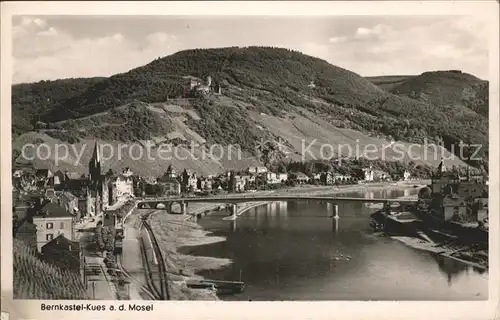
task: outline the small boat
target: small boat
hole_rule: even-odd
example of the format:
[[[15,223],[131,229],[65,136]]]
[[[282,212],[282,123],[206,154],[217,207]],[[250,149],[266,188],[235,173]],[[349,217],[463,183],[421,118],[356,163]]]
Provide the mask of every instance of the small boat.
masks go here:
[[[186,284],[189,288],[198,289],[205,289],[214,290],[218,295],[235,294],[240,293],[244,291],[244,282],[238,281],[229,281],[207,280],[188,280]]]

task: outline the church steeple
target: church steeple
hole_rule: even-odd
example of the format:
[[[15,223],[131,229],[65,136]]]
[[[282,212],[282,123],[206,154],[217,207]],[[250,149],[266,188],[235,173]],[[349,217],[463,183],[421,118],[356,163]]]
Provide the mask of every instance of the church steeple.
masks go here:
[[[101,178],[101,164],[99,150],[97,141],[96,140],[94,147],[92,156],[89,162],[89,180],[90,180],[92,184],[97,183]]]
[[[97,163],[100,163],[100,157],[98,145],[97,141],[96,141],[94,146],[92,158],[96,160]]]
[[[446,171],[446,168],[444,163],[444,159],[442,158],[441,157],[441,161],[438,167],[438,174],[441,174]]]

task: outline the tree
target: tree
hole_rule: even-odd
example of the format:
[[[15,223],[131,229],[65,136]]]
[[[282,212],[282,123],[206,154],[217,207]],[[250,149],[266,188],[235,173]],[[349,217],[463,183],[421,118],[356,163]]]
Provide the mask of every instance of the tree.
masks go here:
[[[287,171],[287,169],[284,163],[282,162],[280,162],[277,167],[277,172],[280,173],[286,173]]]
[[[110,252],[114,250],[114,245],[115,237],[114,230],[110,227],[103,227],[102,230],[102,236],[104,245],[103,248],[106,251]]]
[[[232,193],[236,192],[236,180],[234,172],[235,171],[231,171],[228,183],[228,192]]]
[[[188,187],[189,183],[189,174],[187,171],[187,169],[184,169],[181,176],[181,181],[182,179],[181,186],[181,191],[184,193],[189,191]]]

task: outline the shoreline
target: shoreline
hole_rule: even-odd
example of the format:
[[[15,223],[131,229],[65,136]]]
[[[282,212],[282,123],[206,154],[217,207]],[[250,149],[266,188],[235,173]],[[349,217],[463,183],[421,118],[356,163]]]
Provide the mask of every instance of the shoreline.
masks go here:
[[[160,210],[152,213],[149,219],[150,224],[162,250],[166,255],[165,259],[172,290],[173,300],[219,300],[215,293],[209,290],[187,288],[185,280],[194,279],[204,279],[198,273],[205,270],[212,270],[222,268],[232,264],[232,260],[227,258],[209,257],[183,254],[179,252],[185,247],[194,247],[226,241],[225,237],[211,235],[211,231],[203,229],[194,219],[197,214],[209,214],[217,209],[221,204],[205,203],[193,203],[188,209],[189,215],[186,219],[184,215],[170,214],[165,214]],[[416,185],[420,186],[425,185],[427,180],[415,180],[388,184],[384,183],[362,184],[338,186],[314,186],[310,185],[284,189],[252,192],[255,194],[270,194],[277,195],[298,193],[308,195],[331,195],[350,192],[361,192],[387,190],[409,189]],[[237,212],[238,217],[253,208],[275,202],[275,201],[246,202]]]
[[[484,270],[488,272],[489,268],[485,266],[475,262],[466,260],[453,256],[454,250],[444,247],[437,247],[428,241],[422,240],[418,238],[406,236],[390,236],[389,238],[400,242],[410,247],[415,249],[429,252],[452,259],[463,263],[468,265],[474,267]]]

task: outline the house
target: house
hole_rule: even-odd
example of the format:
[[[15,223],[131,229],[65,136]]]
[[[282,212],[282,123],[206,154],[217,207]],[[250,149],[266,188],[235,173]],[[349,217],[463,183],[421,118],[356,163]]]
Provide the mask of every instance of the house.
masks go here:
[[[79,220],[84,217],[87,216],[88,216],[87,207],[87,200],[86,196],[79,196],[81,197],[77,197],[77,201],[78,209],[76,215],[76,219]]]
[[[488,192],[486,187],[484,184],[477,181],[460,181],[462,182],[458,183],[454,189],[455,192],[465,199],[474,199],[485,196]]]
[[[247,171],[250,174],[256,174],[267,173],[268,171],[268,169],[266,167],[262,166],[253,166],[248,168]]]
[[[57,186],[62,185],[67,179],[68,178],[66,174],[60,170],[58,170],[53,174],[52,179],[52,185]]]
[[[121,175],[123,175],[125,177],[131,177],[133,176],[133,172],[131,171],[129,167],[127,167],[123,169]]]
[[[346,175],[335,172],[324,172],[321,174],[321,178],[320,180],[322,184],[328,185],[339,184],[344,183],[351,180],[353,178],[349,175]]]
[[[200,191],[201,190],[207,191],[212,190],[212,184],[213,182],[211,178],[201,177],[198,178],[197,187]]]
[[[297,183],[301,184],[305,184],[309,182],[310,178],[305,174],[301,172],[297,172],[299,173],[295,173],[296,177],[296,179]]]
[[[235,191],[238,192],[244,192],[246,189],[247,180],[248,176],[235,175]]]
[[[282,183],[286,182],[288,179],[288,174],[286,173],[277,173],[277,179]]]
[[[326,172],[320,172],[322,173],[317,173],[313,175],[312,179],[316,182],[323,183],[323,180],[327,181],[326,180],[328,173]]]
[[[343,174],[335,173],[333,175],[333,180],[335,184],[342,184],[347,183],[353,180],[352,176],[347,174]]]
[[[158,182],[158,178],[154,177],[144,177],[143,180],[144,178],[144,182],[145,184],[156,185]]]
[[[90,182],[87,178],[80,178],[82,177],[75,179],[69,179],[64,182],[63,187],[62,189],[66,191],[70,192],[76,196],[78,196],[85,195],[86,191],[85,191],[88,186],[89,186]]]
[[[50,169],[36,169],[35,172],[35,177],[39,180],[47,180],[53,176],[53,174]]]
[[[466,201],[462,198],[456,194],[448,194],[443,198],[442,203],[442,213],[444,221],[448,221],[454,218],[466,219],[467,215],[468,207]]]
[[[134,188],[133,179],[131,174],[127,168],[119,175],[111,178],[108,184],[109,191],[108,191],[110,202],[109,200],[109,205],[120,201],[125,201],[130,198],[134,196]]]
[[[476,203],[476,213],[475,211],[476,217],[476,221],[485,221],[488,217],[489,210],[488,205],[488,199],[487,197],[485,198],[479,198],[475,199]]]
[[[373,177],[372,181],[388,181],[390,180],[390,176],[388,173],[381,170],[372,170]]]
[[[404,181],[408,181],[409,180],[411,175],[409,171],[405,170],[403,174],[403,179]]]
[[[79,211],[78,198],[78,197],[67,191],[63,191],[58,197],[58,199],[57,204],[64,208],[67,211],[71,213],[75,213]]]
[[[369,168],[365,168],[362,170],[364,174],[364,181],[369,182],[374,181],[374,172],[371,166]]]
[[[36,225],[35,225],[27,220],[25,220],[16,228],[14,237],[19,240],[20,240],[25,243],[28,247],[35,249],[37,249],[37,230]]]
[[[56,196],[56,190],[55,192],[54,188],[47,188],[45,191],[45,195],[44,193],[45,198],[51,201],[55,200]]]
[[[458,191],[458,185],[460,181],[459,175],[451,172],[446,172],[438,176],[434,176],[432,179],[431,184],[432,193],[435,194],[440,194],[448,192],[444,189],[452,189]]]
[[[170,195],[179,195],[181,192],[181,185],[179,181],[175,178],[170,177],[166,175],[163,176],[157,179],[157,184],[155,185],[161,185],[163,189],[163,195],[167,196]]]
[[[15,170],[13,174],[13,178],[20,178],[22,177],[24,172],[22,171],[24,170],[18,169],[16,170]]]
[[[269,184],[277,184],[286,182],[288,178],[288,174],[286,173],[279,173],[267,172],[266,175],[266,183]]]
[[[80,247],[79,242],[72,241],[68,239],[62,234],[61,234],[47,243],[41,247],[41,251],[44,260],[64,270],[68,270],[74,272],[80,272],[81,262]]]
[[[333,172],[321,172],[323,173],[316,174],[314,178],[317,181],[324,185],[333,185],[335,181],[334,180],[334,176]]]
[[[37,229],[37,249],[41,251],[41,247],[59,235],[65,235],[68,239],[73,239],[73,215],[60,206],[51,202],[47,202],[33,218],[33,223]]]
[[[187,191],[192,192],[197,191],[198,189],[198,179],[196,173],[191,173],[193,174],[188,174],[187,182],[186,187]]]

